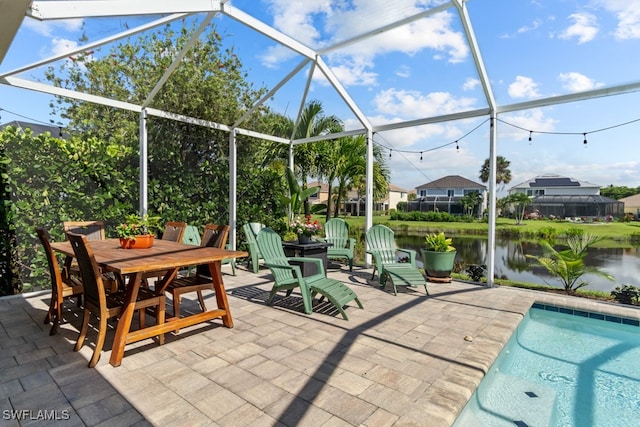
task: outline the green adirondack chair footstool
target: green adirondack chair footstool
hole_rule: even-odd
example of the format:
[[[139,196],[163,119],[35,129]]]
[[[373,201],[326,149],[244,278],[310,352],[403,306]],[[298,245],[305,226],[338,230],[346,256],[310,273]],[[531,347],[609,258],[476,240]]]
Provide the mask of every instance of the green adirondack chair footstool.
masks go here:
[[[344,319],[349,320],[344,308],[352,299],[361,309],[363,306],[355,293],[345,284],[337,280],[326,277],[322,260],[317,258],[291,257],[286,257],[280,236],[270,228],[264,228],[258,234],[256,239],[260,252],[264,259],[264,265],[270,269],[274,277],[274,283],[266,304],[270,304],[278,291],[286,291],[287,296],[291,294],[293,289],[299,288],[302,296],[305,314],[312,314],[313,300],[317,294],[321,295],[320,301],[326,298],[341,314]],[[307,277],[303,277],[299,265],[290,265],[289,261],[306,262],[315,262],[318,273]]]

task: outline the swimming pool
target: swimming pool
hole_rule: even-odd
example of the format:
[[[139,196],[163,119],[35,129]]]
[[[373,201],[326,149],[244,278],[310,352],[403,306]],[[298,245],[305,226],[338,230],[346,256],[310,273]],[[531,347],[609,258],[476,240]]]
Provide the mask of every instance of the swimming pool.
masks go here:
[[[636,320],[581,311],[536,304],[528,312],[455,422],[454,427],[503,426],[533,427],[538,426],[640,426],[640,328]]]

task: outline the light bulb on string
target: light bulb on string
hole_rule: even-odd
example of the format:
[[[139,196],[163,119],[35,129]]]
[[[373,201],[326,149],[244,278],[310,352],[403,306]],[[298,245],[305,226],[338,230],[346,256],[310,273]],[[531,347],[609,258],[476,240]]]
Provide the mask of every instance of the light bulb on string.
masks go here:
[[[585,149],[588,143],[586,136],[586,133],[583,133],[583,137],[584,137],[583,143],[585,147]]]
[[[423,158],[423,154],[421,150],[420,155],[420,160],[422,163]]]
[[[528,139],[529,143],[530,145],[532,141],[532,135],[533,131],[530,131],[530,134]]]
[[[456,150],[459,151],[459,145],[457,140],[456,143]]]
[[[392,156],[392,149],[390,149],[389,152],[389,158],[393,157]]]

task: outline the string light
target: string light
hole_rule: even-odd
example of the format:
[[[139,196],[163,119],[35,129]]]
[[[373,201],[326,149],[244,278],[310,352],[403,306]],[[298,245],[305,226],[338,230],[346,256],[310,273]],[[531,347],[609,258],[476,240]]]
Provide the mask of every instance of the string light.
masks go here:
[[[448,142],[430,149],[422,150],[402,150],[395,148],[389,147],[390,143],[385,140],[386,144],[381,143],[376,141],[374,143],[383,148],[389,150],[389,157],[392,158],[392,151],[394,150],[399,153],[411,153],[420,154],[420,159],[423,160],[423,153],[427,153],[433,151],[455,144],[458,151],[459,149],[459,144],[461,140],[462,140],[477,130],[485,123],[491,120],[488,118],[484,120],[474,128],[458,139],[454,141]],[[385,139],[382,136],[376,133],[374,137]]]
[[[640,118],[606,127],[585,132],[569,132],[539,131],[529,130],[509,122],[499,119],[502,123],[521,130],[529,132],[529,142],[533,141],[532,140],[532,136],[533,132],[542,134],[557,135],[583,135],[583,144],[586,146],[588,143],[586,135],[589,133],[594,133],[609,130],[631,124],[640,121]]]

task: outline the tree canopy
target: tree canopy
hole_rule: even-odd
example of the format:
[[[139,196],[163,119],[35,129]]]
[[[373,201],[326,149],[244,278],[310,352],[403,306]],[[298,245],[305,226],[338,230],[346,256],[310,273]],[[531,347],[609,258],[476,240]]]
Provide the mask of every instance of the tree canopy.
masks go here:
[[[502,188],[511,181],[512,178],[510,168],[509,170],[510,161],[506,160],[503,156],[497,156],[496,161],[496,184],[501,186]],[[490,163],[490,159],[486,159],[483,164],[481,168],[479,178],[485,183],[489,181]]]

